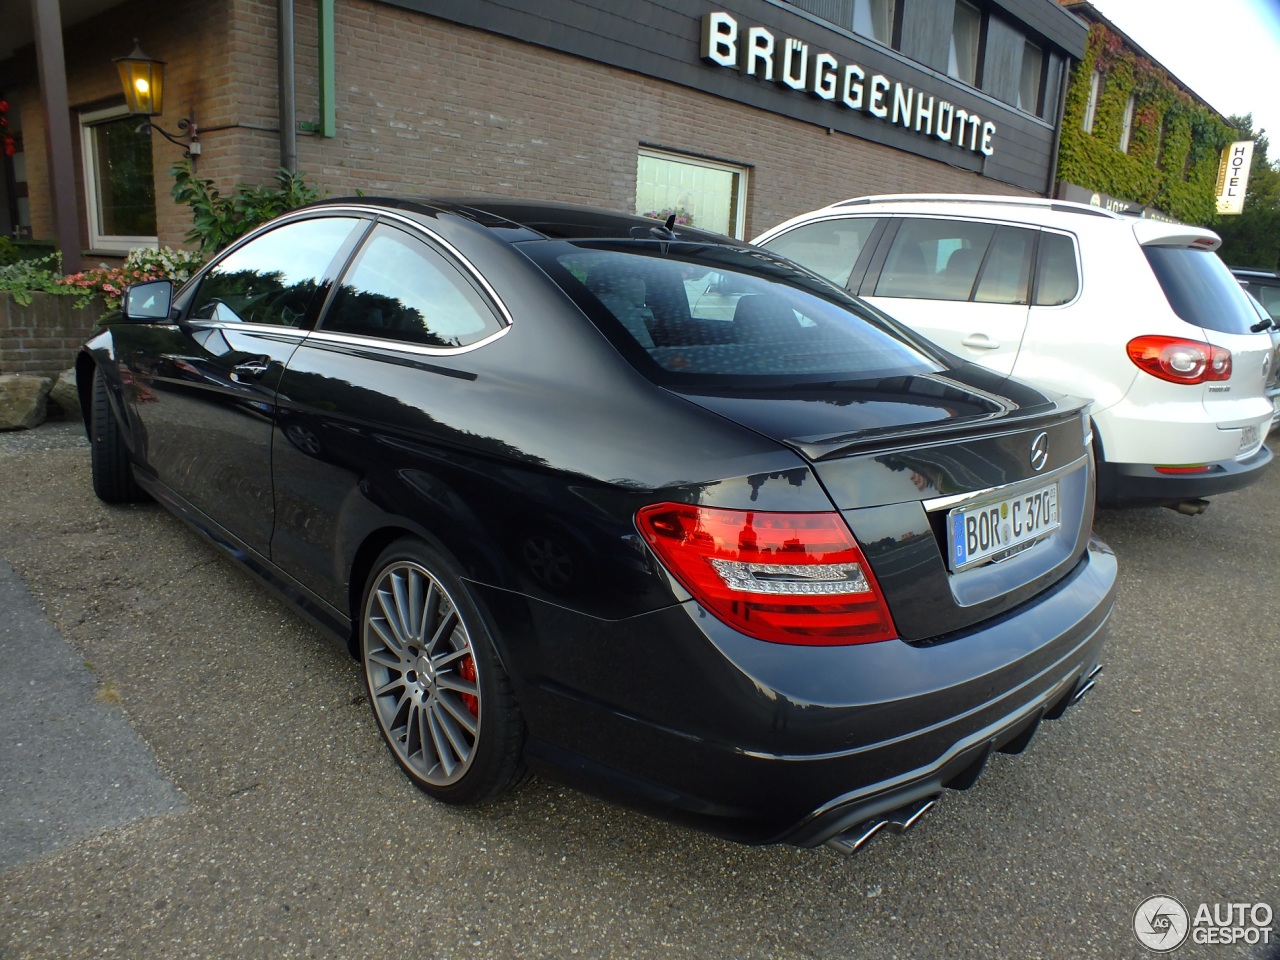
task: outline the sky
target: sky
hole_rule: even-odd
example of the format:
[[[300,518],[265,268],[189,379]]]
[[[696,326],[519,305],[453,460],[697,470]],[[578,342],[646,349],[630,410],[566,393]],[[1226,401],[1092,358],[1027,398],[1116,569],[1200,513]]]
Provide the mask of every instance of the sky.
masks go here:
[[[1252,114],[1254,130],[1266,129],[1270,145],[1268,157],[1272,162],[1280,159],[1280,40],[1280,0],[1091,0],[1094,7],[1204,100],[1225,116]]]

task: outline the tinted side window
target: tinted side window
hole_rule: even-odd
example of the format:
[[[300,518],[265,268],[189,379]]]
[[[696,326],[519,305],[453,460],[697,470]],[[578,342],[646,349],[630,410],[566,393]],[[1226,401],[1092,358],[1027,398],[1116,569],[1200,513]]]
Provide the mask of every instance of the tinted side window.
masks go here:
[[[501,329],[501,324],[479,294],[453,265],[424,242],[396,228],[380,225],[373,231],[343,279],[340,289],[322,323],[323,329],[434,346],[453,347],[469,345]]]
[[[866,218],[827,220],[800,226],[767,242],[764,246],[779,255],[797,262],[842,287],[847,284],[850,274],[877,222],[874,218]]]
[[[204,276],[192,302],[190,318],[197,319],[291,326],[301,325],[330,264],[355,225],[360,222],[357,218],[329,217],[303,220],[284,225],[259,236],[222,259]]]
[[[1075,297],[1079,289],[1079,280],[1074,245],[1071,239],[1064,235],[1045,232],[1041,236],[1036,268],[1035,305],[1051,306],[1065,304]]]
[[[968,300],[973,291],[979,268],[995,231],[995,225],[959,220],[906,219],[902,223],[894,239],[875,289],[875,296],[923,299]]]
[[[974,298],[977,302],[1008,304],[1027,304],[1032,257],[1036,232],[1028,229],[1001,227],[998,231],[986,259]]]

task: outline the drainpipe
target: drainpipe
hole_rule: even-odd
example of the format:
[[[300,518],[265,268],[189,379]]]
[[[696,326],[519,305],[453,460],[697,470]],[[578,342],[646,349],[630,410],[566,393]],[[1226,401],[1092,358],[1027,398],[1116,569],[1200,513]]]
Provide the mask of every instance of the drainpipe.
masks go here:
[[[291,174],[297,172],[297,142],[294,7],[294,0],[279,0],[278,45],[280,136],[280,166]]]

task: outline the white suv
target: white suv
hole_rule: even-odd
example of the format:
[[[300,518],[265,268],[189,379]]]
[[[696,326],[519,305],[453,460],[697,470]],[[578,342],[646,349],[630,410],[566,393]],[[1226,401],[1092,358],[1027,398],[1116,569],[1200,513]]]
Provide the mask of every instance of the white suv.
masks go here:
[[[1029,198],[946,195],[867,197],[844,201],[791,219],[763,233],[754,242],[811,269],[963,358],[1059,392],[1091,398],[1099,476],[1098,501],[1103,506],[1167,505],[1190,514],[1204,510],[1204,498],[1257,480],[1273,457],[1263,443],[1273,411],[1263,389],[1272,361],[1268,334],[1250,331],[1258,319],[1241,289],[1215,252],[1221,240],[1209,230],[1123,216],[1083,204]]]

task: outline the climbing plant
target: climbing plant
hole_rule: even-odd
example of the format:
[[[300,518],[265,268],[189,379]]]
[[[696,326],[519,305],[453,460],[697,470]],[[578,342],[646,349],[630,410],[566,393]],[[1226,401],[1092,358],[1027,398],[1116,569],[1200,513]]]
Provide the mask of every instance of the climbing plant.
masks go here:
[[[185,237],[189,242],[198,244],[202,255],[207,256],[219,251],[255,227],[282,213],[321,199],[326,192],[307,181],[303,174],[279,170],[272,185],[239,185],[231,196],[224,196],[212,180],[197,178],[191,160],[182,160],[171,169],[173,200],[191,207],[193,227]]]
[[[1212,110],[1198,103],[1153,62],[1128,50],[1121,38],[1099,23],[1091,26],[1084,57],[1074,68],[1068,85],[1059,155],[1059,178],[1084,187],[1157,208],[1184,222],[1207,225],[1215,217],[1215,184],[1220,152],[1235,136]],[[1083,128],[1094,70],[1101,78],[1091,133]],[[1131,96],[1135,100],[1127,153],[1120,149],[1126,107]]]

